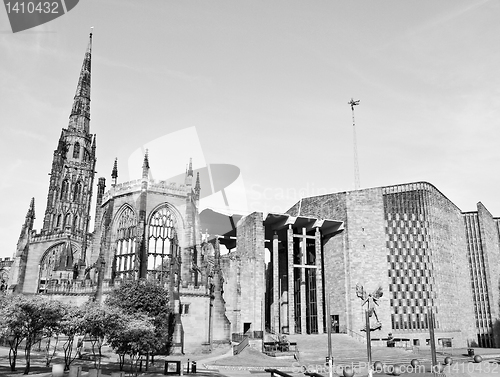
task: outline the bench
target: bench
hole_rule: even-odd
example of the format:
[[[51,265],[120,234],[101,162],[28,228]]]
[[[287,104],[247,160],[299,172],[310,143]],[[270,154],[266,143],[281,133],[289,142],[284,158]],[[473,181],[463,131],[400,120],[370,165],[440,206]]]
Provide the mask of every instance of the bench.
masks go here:
[[[279,376],[284,377],[294,377],[284,372],[280,371],[276,369],[268,369],[270,368],[263,370],[271,374],[271,377]]]

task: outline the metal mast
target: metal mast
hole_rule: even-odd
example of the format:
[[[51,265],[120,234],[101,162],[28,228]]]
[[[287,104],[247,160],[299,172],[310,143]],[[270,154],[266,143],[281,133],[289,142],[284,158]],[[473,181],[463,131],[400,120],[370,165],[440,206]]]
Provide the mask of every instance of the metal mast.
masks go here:
[[[360,187],[360,183],[359,168],[358,164],[357,147],[357,141],[355,123],[354,110],[354,106],[359,105],[360,100],[356,100],[356,101],[351,98],[351,99],[348,103],[351,107],[352,113],[353,135],[354,160],[354,187],[357,191]]]

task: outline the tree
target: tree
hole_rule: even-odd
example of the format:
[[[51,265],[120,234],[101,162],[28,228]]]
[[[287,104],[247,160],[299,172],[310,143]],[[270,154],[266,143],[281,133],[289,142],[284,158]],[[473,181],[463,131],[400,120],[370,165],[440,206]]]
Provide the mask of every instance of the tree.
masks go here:
[[[155,334],[159,341],[157,346],[150,351],[153,353],[168,353],[171,345],[173,333],[173,324],[174,317],[169,304],[169,293],[167,289],[157,283],[142,279],[137,281],[126,281],[118,287],[111,291],[105,302],[107,306],[121,308],[124,312],[129,314],[138,313],[144,314],[151,319],[155,329]]]
[[[83,308],[77,307],[68,307],[67,311],[62,318],[60,324],[60,328],[61,332],[67,336],[67,339],[63,346],[64,354],[65,370],[70,370],[70,365],[76,357],[72,357],[73,345],[75,337],[76,336],[84,333],[84,325],[83,327],[84,314],[85,312]]]
[[[121,326],[115,327],[114,331],[110,332],[108,336],[108,340],[115,351],[119,356],[120,364],[120,370],[123,370],[125,355],[129,355],[130,359],[132,373],[136,373],[138,356],[142,354],[148,354],[158,347],[159,340],[157,338],[155,332],[155,328],[150,318],[146,316],[139,314],[134,315],[123,313],[122,318],[120,322]]]
[[[100,367],[100,363],[102,355],[102,347],[105,337],[110,334],[115,332],[122,327],[123,316],[121,309],[106,306],[96,302],[92,302],[87,304],[84,309],[82,324],[82,332],[89,336],[89,340],[91,341],[95,367]],[[96,346],[98,353],[99,358],[96,355]],[[96,362],[98,358],[99,363]]]
[[[14,295],[8,303],[2,306],[0,318],[1,326],[8,335],[10,348],[9,357],[11,368],[14,372],[17,355],[17,350],[20,343],[25,340],[25,348],[26,366],[23,374],[28,374],[30,370],[31,353],[31,349],[34,344],[42,339],[44,335],[51,334],[56,330],[58,324],[64,313],[64,307],[59,301],[51,301],[43,296],[30,296]]]
[[[13,295],[10,300],[2,300],[0,311],[0,330],[2,331],[2,335],[8,339],[9,347],[9,362],[11,371],[16,371],[16,366],[18,347],[26,336],[25,330],[23,326],[22,316],[17,307],[18,303],[24,296]]]

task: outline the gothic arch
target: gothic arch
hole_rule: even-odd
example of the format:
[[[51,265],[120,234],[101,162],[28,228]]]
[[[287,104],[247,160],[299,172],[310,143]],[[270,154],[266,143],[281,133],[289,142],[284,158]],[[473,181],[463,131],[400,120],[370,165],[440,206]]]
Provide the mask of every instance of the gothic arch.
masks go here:
[[[138,216],[132,207],[128,204],[124,204],[116,213],[113,220],[112,231],[112,251],[111,268],[112,278],[135,278],[137,274],[138,268],[136,255],[137,247]]]
[[[68,241],[62,241],[50,246],[44,253],[43,253],[39,263],[39,291],[43,291],[47,283],[51,280],[55,279],[59,279],[59,276],[52,275],[60,257],[61,252],[63,251]],[[80,253],[80,245],[70,241],[74,261],[78,260]]]
[[[158,210],[164,207],[167,207],[174,215],[178,224],[180,229],[184,229],[185,225],[184,218],[181,214],[176,207],[167,202],[165,202],[158,205],[151,210],[148,216],[147,220],[147,224],[149,224],[152,217]]]
[[[147,223],[146,233],[147,255],[147,270],[148,278],[162,281],[166,281],[170,273],[171,266],[175,258],[179,256],[179,240],[182,236],[183,228],[183,223],[182,218],[177,210],[173,206],[168,203],[164,203],[154,208],[149,215]]]

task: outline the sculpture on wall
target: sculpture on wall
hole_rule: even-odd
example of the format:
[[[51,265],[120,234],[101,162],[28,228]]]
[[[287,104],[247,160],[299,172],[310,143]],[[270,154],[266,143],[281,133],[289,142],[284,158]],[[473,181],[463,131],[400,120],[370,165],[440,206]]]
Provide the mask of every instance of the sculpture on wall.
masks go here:
[[[381,330],[382,324],[379,320],[376,310],[376,307],[379,306],[378,301],[383,295],[382,288],[380,286],[373,292],[369,294],[365,291],[364,287],[358,283],[356,286],[356,294],[359,298],[363,300],[362,306],[367,305],[366,309],[368,313],[368,317],[370,318],[370,326],[369,331]],[[360,330],[363,331],[367,331],[366,326]],[[375,322],[371,321],[372,316],[373,318],[374,316]]]

